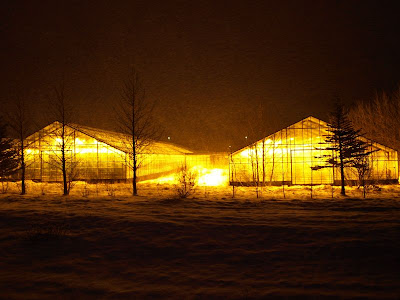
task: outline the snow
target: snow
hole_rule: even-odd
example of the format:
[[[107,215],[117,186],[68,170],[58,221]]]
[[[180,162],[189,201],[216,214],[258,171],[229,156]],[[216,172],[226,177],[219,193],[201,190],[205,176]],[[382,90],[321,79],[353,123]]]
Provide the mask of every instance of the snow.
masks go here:
[[[76,183],[70,196],[62,197],[60,185],[28,182],[28,195],[19,196],[17,184],[10,184],[8,191],[0,196],[0,299],[107,298],[242,299],[311,297],[318,298],[397,298],[400,293],[399,255],[400,251],[400,187],[395,185],[369,191],[366,199],[362,199],[362,192],[355,187],[347,188],[348,197],[339,197],[339,187],[335,187],[333,199],[331,186],[313,187],[313,200],[309,187],[285,186],[285,199],[281,187],[269,187],[256,199],[255,188],[238,188],[233,199],[231,187],[199,187],[194,195],[188,199],[176,199],[173,185],[139,183],[139,197],[129,196],[130,186],[122,183],[113,185]],[[37,238],[38,228],[45,229],[52,226],[65,229],[65,234]]]

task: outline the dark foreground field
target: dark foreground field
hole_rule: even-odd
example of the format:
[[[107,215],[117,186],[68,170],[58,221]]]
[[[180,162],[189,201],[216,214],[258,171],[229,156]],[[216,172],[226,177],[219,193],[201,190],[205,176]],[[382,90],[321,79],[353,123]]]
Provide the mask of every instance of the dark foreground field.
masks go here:
[[[1,196],[0,201],[0,299],[88,299],[116,298],[141,299],[145,298],[204,299],[243,299],[304,297],[315,298],[398,298],[400,294],[400,203],[399,199],[281,200],[254,201],[223,199],[216,200],[196,199],[184,200],[139,198],[102,198],[89,200],[77,198]]]

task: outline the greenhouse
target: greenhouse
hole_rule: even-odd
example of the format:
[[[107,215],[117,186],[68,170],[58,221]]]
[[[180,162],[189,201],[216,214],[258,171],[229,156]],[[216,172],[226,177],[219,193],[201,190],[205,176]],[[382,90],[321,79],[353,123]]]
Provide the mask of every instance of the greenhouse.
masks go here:
[[[129,143],[130,137],[120,133],[74,124],[70,124],[65,127],[64,141],[66,145],[65,157],[68,180],[103,181],[122,181],[133,177],[132,166]],[[182,166],[213,169],[216,165],[221,165],[221,157],[210,154],[204,154],[198,155],[185,148],[169,143],[155,141],[138,154],[138,167],[137,171],[138,181],[162,178],[177,173]],[[26,159],[27,163],[26,178],[39,181],[62,181],[61,153],[62,137],[62,127],[59,122],[55,122],[27,137]],[[223,164],[227,167],[227,157]]]
[[[230,184],[235,185],[304,185],[331,184],[338,185],[340,181],[340,172],[338,168],[327,165],[327,157],[337,155],[333,150],[322,150],[328,146],[325,142],[325,137],[330,134],[328,124],[311,116],[303,120],[277,132],[233,153],[230,159],[229,170]],[[396,151],[372,141],[362,138],[368,144],[372,154],[368,156],[369,171],[364,175],[367,182],[398,183],[398,159]],[[348,184],[355,184],[360,179],[356,169],[348,167],[345,170],[345,178]]]

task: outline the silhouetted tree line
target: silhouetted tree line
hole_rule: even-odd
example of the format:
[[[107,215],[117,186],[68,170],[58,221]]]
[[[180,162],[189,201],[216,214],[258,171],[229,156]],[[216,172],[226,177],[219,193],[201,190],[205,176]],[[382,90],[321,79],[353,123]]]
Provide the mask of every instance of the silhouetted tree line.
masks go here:
[[[6,126],[1,119],[0,122],[0,176],[1,180],[3,180],[17,171],[19,166],[18,163],[18,154],[12,139],[8,138],[6,132]]]
[[[385,92],[377,93],[372,101],[360,101],[349,110],[349,118],[357,129],[362,128],[366,136],[367,137],[394,149],[400,152],[400,85],[397,90],[389,94]]]

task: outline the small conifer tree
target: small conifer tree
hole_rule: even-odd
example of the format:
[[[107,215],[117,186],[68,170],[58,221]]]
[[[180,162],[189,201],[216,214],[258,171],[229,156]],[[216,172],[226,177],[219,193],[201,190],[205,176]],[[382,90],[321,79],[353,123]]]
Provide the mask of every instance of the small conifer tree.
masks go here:
[[[0,180],[2,180],[18,171],[19,167],[18,160],[18,153],[14,147],[12,139],[8,138],[6,135],[6,127],[0,119]]]
[[[367,158],[372,152],[369,148],[369,144],[361,138],[360,130],[355,130],[353,127],[351,122],[348,117],[348,113],[341,102],[336,100],[333,112],[332,110],[329,127],[329,133],[325,137],[325,144],[328,146],[319,150],[327,150],[334,151],[335,156],[325,155],[318,158],[326,158],[326,163],[328,164],[312,167],[313,170],[329,167],[340,168],[341,188],[341,194],[345,196],[345,177],[344,170],[346,167],[363,168],[365,169],[368,162]]]

